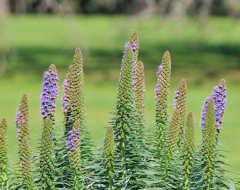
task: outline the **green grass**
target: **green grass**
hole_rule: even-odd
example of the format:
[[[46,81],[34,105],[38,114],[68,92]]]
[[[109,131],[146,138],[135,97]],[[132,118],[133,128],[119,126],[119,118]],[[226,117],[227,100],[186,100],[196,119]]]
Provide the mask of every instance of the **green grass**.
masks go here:
[[[6,117],[8,121],[8,134],[9,156],[12,160],[16,159],[18,149],[17,147],[15,123],[16,110],[23,93],[27,93],[29,98],[30,122],[30,127],[31,147],[33,152],[35,152],[38,145],[42,127],[42,123],[39,109],[40,99],[41,82],[36,80],[28,81],[24,79],[15,79],[9,80],[5,79],[0,82],[1,91],[0,102],[1,117]],[[108,127],[111,116],[110,112],[113,111],[115,103],[115,99],[117,92],[117,81],[113,82],[99,82],[93,83],[86,80],[85,86],[86,104],[86,120],[91,130],[93,136],[98,146],[104,145],[102,144],[102,140],[106,131],[106,127]],[[240,89],[230,85],[228,88],[228,95],[227,110],[224,116],[223,130],[221,136],[221,142],[228,152],[225,153],[228,163],[235,167],[230,170],[239,171],[240,167],[238,151],[240,142],[239,137],[240,128],[238,128],[239,120],[235,113],[239,113],[240,102],[238,100]],[[213,82],[215,83],[210,82],[204,86],[198,87],[192,85],[188,85],[187,111],[193,111],[194,116],[196,135],[196,143],[199,144],[201,140],[201,129],[199,125],[200,121],[200,117],[204,100],[211,93],[213,85],[217,85],[218,81]],[[153,127],[154,125],[155,108],[154,101],[154,82],[147,85],[146,96],[146,122],[148,127]],[[61,94],[58,99],[56,128],[62,129],[62,123],[63,119],[61,107]],[[170,105],[169,113],[171,114],[173,101],[174,90],[176,89],[177,85],[173,84],[171,88]]]
[[[9,125],[8,131],[9,157],[14,158],[18,149],[16,139],[15,120],[16,110],[23,93],[27,93],[29,98],[31,141],[32,150],[36,152],[41,132],[42,124],[39,107],[40,101],[41,81],[43,73],[51,63],[55,63],[62,81],[66,75],[67,69],[72,60],[75,47],[79,46],[83,52],[85,79],[86,107],[87,111],[86,120],[98,145],[101,145],[103,137],[111,117],[110,112],[114,109],[119,71],[124,44],[129,38],[134,29],[139,30],[140,40],[140,50],[139,59],[145,63],[147,87],[146,112],[147,123],[150,127],[154,125],[154,91],[156,79],[155,72],[165,50],[170,50],[173,64],[171,94],[171,102],[173,98],[173,92],[182,78],[186,78],[188,85],[188,111],[193,111],[197,134],[196,133],[197,143],[201,139],[199,123],[202,106],[206,96],[210,95],[212,88],[222,78],[226,79],[228,87],[228,100],[221,138],[221,142],[229,152],[226,152],[228,163],[234,166],[233,171],[240,171],[240,155],[238,155],[240,140],[239,136],[240,132],[239,123],[240,103],[239,99],[240,89],[240,61],[239,57],[240,51],[240,21],[227,18],[209,18],[209,22],[204,26],[198,23],[195,18],[190,18],[180,24],[175,20],[165,20],[158,18],[145,19],[132,17],[116,16],[51,16],[33,15],[31,16],[11,16],[0,20],[0,72],[1,76],[0,81],[0,118],[6,117]],[[57,111],[57,128],[62,126],[61,98],[59,95]]]
[[[187,69],[192,68],[203,69],[211,73],[205,77],[211,78],[213,74],[216,78],[222,73],[226,73],[231,70],[239,69],[240,65],[239,56],[240,51],[239,36],[240,27],[239,20],[232,20],[228,18],[211,17],[206,25],[201,25],[196,18],[190,18],[183,22],[176,20],[165,20],[159,17],[148,19],[134,17],[114,16],[51,16],[33,15],[31,16],[13,16],[1,19],[0,22],[1,33],[0,38],[0,46],[7,51],[7,69],[6,74],[10,75],[26,73],[30,72],[36,74],[41,75],[41,70],[51,63],[57,64],[59,69],[66,69],[72,57],[73,52],[76,46],[79,46],[83,51],[85,63],[85,71],[88,73],[101,73],[101,78],[105,79],[106,73],[119,68],[119,63],[121,59],[124,43],[128,40],[130,35],[135,28],[139,31],[140,39],[140,53],[139,57],[145,64],[147,68],[153,70],[161,60],[161,56],[165,50],[169,50],[172,54],[175,65],[174,69]]]

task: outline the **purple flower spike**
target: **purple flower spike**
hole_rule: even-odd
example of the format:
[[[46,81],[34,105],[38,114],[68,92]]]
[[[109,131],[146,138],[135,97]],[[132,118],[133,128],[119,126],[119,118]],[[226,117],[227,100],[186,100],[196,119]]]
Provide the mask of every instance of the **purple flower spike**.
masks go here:
[[[223,114],[225,113],[226,105],[226,83],[224,79],[222,79],[218,85],[213,88],[213,91],[211,97],[212,97],[214,101],[214,105],[215,115],[216,123],[215,121],[216,130],[220,130],[221,129],[221,125],[223,121]],[[209,98],[207,98],[204,105],[202,113],[201,124],[202,129],[204,129],[205,119],[206,111],[208,104]]]
[[[58,93],[59,90],[58,85],[58,76],[56,70],[51,68],[50,67],[49,71],[44,72],[43,86],[41,96],[41,114],[43,119],[44,119],[48,116],[53,117],[56,107],[56,100]],[[55,69],[55,66],[54,67]]]
[[[63,87],[64,91],[63,89],[62,102],[62,108],[64,113],[68,112],[67,111],[68,105],[69,105],[67,96],[66,92],[69,86],[69,84],[66,79],[65,79],[63,83]]]
[[[68,138],[66,144],[68,150],[73,151],[76,149],[77,141],[79,140],[80,136],[80,131],[78,130],[70,130],[68,133]]]
[[[162,65],[159,65],[157,72],[157,84],[155,90],[155,102],[159,102],[158,101],[157,95],[158,96],[160,92],[160,87],[161,81],[159,76],[160,76],[162,68]]]
[[[207,108],[208,106],[209,101],[209,97],[205,99],[205,101],[202,112],[201,120],[200,124],[202,128],[203,131],[204,129],[205,121]]]
[[[219,130],[221,129],[221,125],[223,120],[223,114],[225,113],[226,105],[226,89],[225,80],[221,80],[217,87],[215,86],[212,93],[212,97],[214,101],[215,107],[215,115],[216,121],[215,125],[217,130]]]

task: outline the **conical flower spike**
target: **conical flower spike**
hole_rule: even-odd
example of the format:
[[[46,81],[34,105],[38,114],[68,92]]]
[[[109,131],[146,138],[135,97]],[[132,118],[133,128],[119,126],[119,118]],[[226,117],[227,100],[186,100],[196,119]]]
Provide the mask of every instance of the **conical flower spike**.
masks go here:
[[[25,93],[22,97],[19,107],[18,106],[17,117],[16,122],[17,134],[19,145],[19,150],[20,162],[23,187],[26,189],[32,189],[33,185],[31,169],[30,153],[29,140],[29,135],[28,116],[28,101],[27,96]]]
[[[121,66],[120,76],[118,84],[118,91],[117,98],[116,109],[113,121],[112,123],[114,132],[116,147],[117,156],[119,157],[115,158],[120,162],[119,167],[121,167],[121,171],[120,178],[124,178],[126,177],[127,169],[127,160],[126,149],[127,143],[130,137],[131,128],[133,121],[133,116],[135,108],[134,107],[134,97],[132,85],[132,69],[133,71],[132,57],[133,53],[128,43],[127,43],[124,50],[124,53]]]
[[[83,130],[83,126],[85,114],[85,105],[84,86],[84,80],[83,65],[82,54],[80,48],[76,48],[73,61],[73,75],[71,87],[71,96],[72,94],[71,100],[70,106],[73,107],[73,112],[74,122],[79,119],[81,127],[81,130]]]
[[[216,124],[215,122],[216,130],[219,131],[220,131],[222,122],[223,120],[223,114],[225,113],[226,105],[226,82],[223,78],[219,83],[218,86],[215,86],[212,93],[212,97],[214,101],[215,105],[215,110]]]
[[[113,189],[113,180],[114,170],[113,166],[114,162],[114,137],[113,128],[110,126],[107,131],[105,138],[104,147],[104,165],[106,173],[106,177],[108,178],[108,189],[111,190]]]
[[[7,122],[5,118],[1,120],[0,127],[0,189],[8,189],[8,185],[7,180],[8,182],[7,171],[7,166],[8,162],[7,155]]]
[[[66,130],[66,136],[68,132],[70,129],[71,131],[71,127],[74,122],[79,119],[81,124],[81,129],[82,131],[84,126],[83,126],[85,114],[85,107],[84,88],[84,84],[83,65],[82,54],[80,49],[76,48],[73,60],[73,64],[69,66],[69,69],[66,78],[64,82],[64,91],[62,101],[63,108],[65,119],[66,124],[65,125],[67,129]]]
[[[41,114],[43,119],[46,119],[44,118],[49,117],[52,121],[54,124],[54,115],[56,107],[56,99],[59,91],[58,82],[58,76],[56,68],[54,64],[51,64],[49,68],[49,71],[44,72],[43,86],[41,96]]]
[[[163,56],[161,65],[158,67],[157,76],[157,82],[155,92],[156,113],[156,117],[157,133],[157,154],[160,154],[163,144],[163,142],[165,138],[164,132],[166,129],[167,122],[168,116],[168,101],[170,86],[171,65],[171,61],[170,54],[167,50]]]
[[[215,164],[214,154],[216,145],[215,143],[216,133],[215,124],[215,120],[214,101],[212,97],[210,97],[207,105],[206,114],[203,133],[203,143],[202,145],[203,161],[202,165],[203,169],[203,176],[204,184],[206,185],[206,189],[212,189],[213,181],[214,164]]]
[[[183,144],[184,134],[185,123],[186,111],[187,92],[187,84],[185,79],[182,79],[177,90],[175,91],[174,108],[174,109],[178,109],[180,113],[180,124],[179,139],[179,143],[178,141],[179,147]]]

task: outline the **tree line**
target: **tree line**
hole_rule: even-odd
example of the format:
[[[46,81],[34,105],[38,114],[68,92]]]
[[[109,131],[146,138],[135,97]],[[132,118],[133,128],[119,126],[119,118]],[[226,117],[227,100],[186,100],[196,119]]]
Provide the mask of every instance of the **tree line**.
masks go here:
[[[49,14],[60,13],[64,13],[99,14],[131,14],[150,15],[154,15],[175,16],[179,17],[187,15],[198,15],[204,17],[210,15],[229,15],[238,18],[240,15],[240,0],[0,0],[0,15],[15,14],[38,13],[45,13]]]

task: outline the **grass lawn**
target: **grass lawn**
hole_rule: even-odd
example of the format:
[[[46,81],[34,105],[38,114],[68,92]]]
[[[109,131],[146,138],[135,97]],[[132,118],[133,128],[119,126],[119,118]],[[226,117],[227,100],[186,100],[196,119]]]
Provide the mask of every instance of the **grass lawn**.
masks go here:
[[[146,94],[146,122],[149,127],[154,126],[154,91],[156,79],[155,72],[165,50],[169,50],[172,57],[172,81],[169,113],[171,113],[174,91],[181,79],[186,78],[188,85],[188,100],[187,111],[193,111],[196,128],[196,142],[200,143],[201,137],[199,123],[203,102],[221,78],[225,78],[227,82],[228,93],[227,108],[224,120],[221,141],[227,151],[226,154],[228,163],[235,167],[230,170],[240,171],[240,158],[239,151],[240,137],[239,119],[240,107],[239,97],[240,91],[240,20],[232,20],[228,18],[209,18],[207,25],[201,25],[193,18],[177,24],[175,20],[164,20],[160,18],[145,19],[132,17],[114,16],[109,17],[105,16],[50,16],[35,15],[31,16],[12,16],[0,20],[0,90],[0,118],[6,117],[9,125],[8,132],[9,157],[14,161],[18,150],[16,138],[15,121],[16,110],[23,93],[27,93],[29,98],[31,145],[34,152],[38,146],[42,125],[39,107],[40,102],[41,82],[43,72],[54,62],[59,72],[61,86],[69,65],[71,63],[75,47],[79,46],[83,51],[85,78],[86,112],[86,119],[98,146],[102,145],[102,139],[111,117],[110,112],[114,109],[119,71],[124,44],[129,38],[134,29],[139,30],[140,40],[140,50],[139,59],[145,63],[147,89]],[[61,101],[59,96],[57,111],[57,127],[61,127],[62,123]]]

